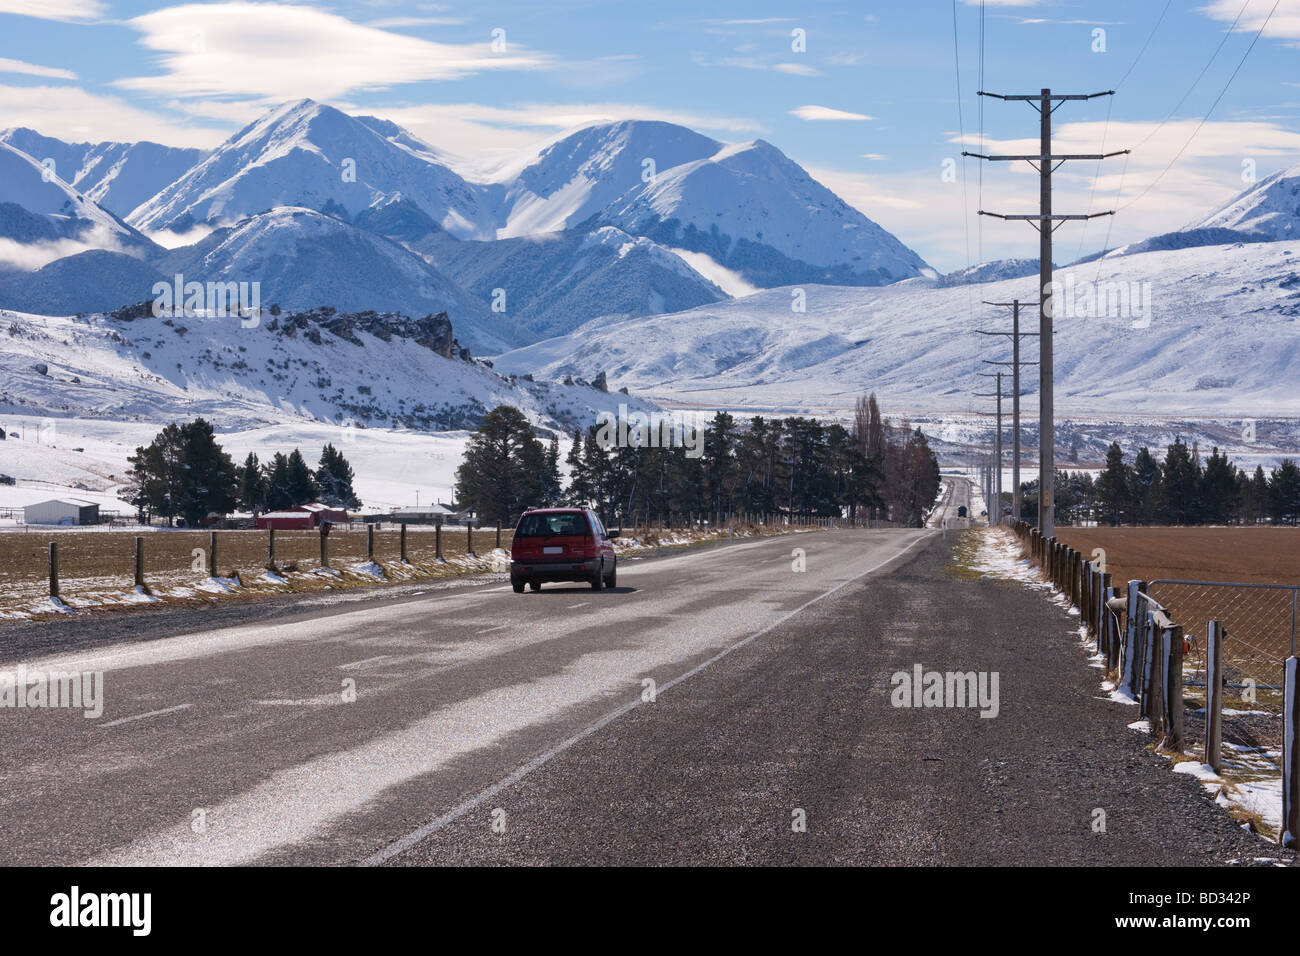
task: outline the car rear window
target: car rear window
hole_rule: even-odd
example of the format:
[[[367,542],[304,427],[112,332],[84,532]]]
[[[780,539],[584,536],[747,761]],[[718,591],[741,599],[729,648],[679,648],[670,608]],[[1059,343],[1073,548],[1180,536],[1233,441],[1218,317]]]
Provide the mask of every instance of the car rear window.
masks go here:
[[[585,516],[580,513],[531,513],[523,516],[515,532],[515,537],[586,536],[589,532]]]

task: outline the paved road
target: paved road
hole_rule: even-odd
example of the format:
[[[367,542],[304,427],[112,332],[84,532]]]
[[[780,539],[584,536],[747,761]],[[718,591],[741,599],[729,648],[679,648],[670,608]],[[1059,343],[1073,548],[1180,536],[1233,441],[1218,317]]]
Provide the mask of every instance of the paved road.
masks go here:
[[[710,659],[776,624],[837,587],[885,569],[894,557],[920,550],[931,533],[920,531],[836,532],[785,536],[624,565],[614,592],[564,585],[515,596],[506,585],[480,586],[353,608],[322,607],[282,619],[153,641],[28,660],[29,669],[104,672],[106,709],[97,721],[65,710],[0,711],[12,729],[0,754],[0,829],[2,862],[213,863],[362,860],[612,713],[640,702],[645,678],[662,690]]]
[[[560,586],[516,596],[504,585],[480,586],[355,607],[318,607],[269,621],[29,661],[28,667],[105,670],[106,709],[97,721],[63,711],[0,711],[12,729],[0,750],[0,862],[137,864],[550,862],[713,863],[1219,862],[1268,852],[1142,748],[1115,705],[1100,700],[1061,612],[1029,592],[951,576],[944,544],[934,531],[838,531],[761,540],[623,566],[615,592]],[[917,665],[1001,672],[999,715],[987,720],[971,709],[904,709],[891,706],[891,674]],[[1091,833],[1092,811],[1100,805],[1110,816],[1107,836]]]

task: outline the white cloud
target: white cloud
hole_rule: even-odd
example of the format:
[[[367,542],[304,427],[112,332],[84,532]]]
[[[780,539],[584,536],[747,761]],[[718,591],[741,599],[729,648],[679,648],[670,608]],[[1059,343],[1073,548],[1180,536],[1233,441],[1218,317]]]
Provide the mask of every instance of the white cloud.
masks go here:
[[[790,114],[805,120],[816,121],[867,121],[875,118],[864,114],[845,111],[818,105],[806,105],[788,111]]]
[[[77,75],[73,72],[62,68],[46,67],[37,65],[18,60],[4,58],[0,57],[0,73],[22,74],[54,79],[77,80]]]
[[[821,75],[821,71],[804,64],[790,63],[778,63],[770,67],[773,71],[790,75],[807,76],[817,76]]]
[[[66,86],[23,87],[0,85],[0,112],[6,126],[28,126],[44,134],[70,141],[127,141],[150,140],[173,146],[194,146],[209,148],[227,138],[228,130],[169,121],[156,113],[136,108],[115,97],[94,94],[78,87]]]
[[[1267,19],[1268,24],[1264,36],[1300,41],[1300,0],[1280,0],[1276,10],[1269,19],[1273,4],[1265,2],[1252,4],[1242,13],[1242,4],[1236,0],[1214,0],[1199,10],[1212,18],[1230,24],[1241,14],[1235,31],[1253,33],[1259,31]]]
[[[1056,236],[1056,260],[1062,264],[1100,247],[1109,234],[1109,246],[1115,247],[1186,226],[1200,219],[1250,185],[1242,181],[1242,160],[1254,159],[1258,178],[1292,162],[1300,150],[1300,133],[1258,120],[1207,122],[1157,185],[1148,189],[1192,135],[1198,120],[1159,123],[1111,121],[1107,131],[1103,122],[1065,123],[1054,132],[1054,149],[1061,152],[1097,153],[1106,131],[1106,152],[1140,144],[1131,155],[1098,162],[1080,161],[1063,163],[1054,178],[1054,211],[1064,214],[1118,210],[1116,217],[1062,225]],[[809,172],[852,205],[890,231],[945,273],[968,265],[963,211],[968,200],[970,261],[1037,255],[1038,235],[1028,224],[977,217],[979,160],[967,158],[965,190],[959,170],[956,183],[941,180],[941,156],[922,168],[879,174],[809,167]],[[1038,205],[1037,173],[1026,163],[985,163],[981,204],[988,211],[1032,214]],[[985,140],[987,153],[1037,153],[1038,140]],[[950,137],[953,157],[960,163],[960,141],[955,131]],[[974,148],[973,134],[967,133],[967,148]]]
[[[0,13],[9,13],[44,19],[64,21],[74,21],[91,20],[101,17],[106,11],[106,5],[98,0],[0,0]]]
[[[550,66],[550,59],[507,40],[505,52],[493,53],[488,34],[480,42],[460,45],[439,43],[358,24],[337,15],[308,7],[269,3],[228,2],[185,5],[161,9],[126,21],[141,33],[143,46],[158,52],[162,75],[136,77],[115,81],[123,88],[181,98],[223,96],[334,99],[354,91],[383,89],[399,84],[460,77],[491,69],[536,69]]]

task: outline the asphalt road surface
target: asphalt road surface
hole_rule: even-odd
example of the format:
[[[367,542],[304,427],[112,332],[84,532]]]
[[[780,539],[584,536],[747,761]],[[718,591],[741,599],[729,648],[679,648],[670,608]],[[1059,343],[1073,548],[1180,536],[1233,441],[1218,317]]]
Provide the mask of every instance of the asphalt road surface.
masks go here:
[[[413,865],[455,863],[1218,863],[1267,855],[1269,845],[1240,830],[1124,727],[1130,715],[1102,699],[1060,612],[1026,590],[954,577],[942,536],[930,530],[836,530],[763,539],[623,565],[615,591],[556,585],[518,596],[498,583],[330,607],[288,608],[252,623],[31,658],[28,669],[103,671],[105,707],[98,720],[70,710],[0,710],[0,863],[187,864],[300,863]],[[998,717],[983,719],[975,709],[893,707],[891,674],[916,666],[1001,672]],[[1110,822],[1104,835],[1091,827],[1100,806]]]

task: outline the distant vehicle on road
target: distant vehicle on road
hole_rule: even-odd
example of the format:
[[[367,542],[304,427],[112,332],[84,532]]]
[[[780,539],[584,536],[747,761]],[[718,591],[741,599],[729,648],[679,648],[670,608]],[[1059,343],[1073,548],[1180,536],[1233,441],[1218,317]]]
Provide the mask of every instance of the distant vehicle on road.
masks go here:
[[[967,518],[967,506],[959,506],[957,513],[959,518]]]
[[[514,593],[522,593],[526,583],[533,591],[539,591],[543,582],[589,582],[593,590],[616,586],[617,560],[612,541],[616,535],[607,531],[594,511],[584,508],[527,509],[520,518],[513,536],[510,572]]]

